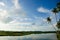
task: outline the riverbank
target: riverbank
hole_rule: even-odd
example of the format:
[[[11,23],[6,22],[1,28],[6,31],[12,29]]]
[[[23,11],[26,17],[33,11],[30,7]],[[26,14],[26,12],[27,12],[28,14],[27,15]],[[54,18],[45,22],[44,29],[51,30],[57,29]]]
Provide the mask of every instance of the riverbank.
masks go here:
[[[43,31],[45,32],[41,31],[19,31],[21,32],[17,31],[0,31],[0,36],[21,36],[33,34],[38,34],[45,33],[43,34],[48,33],[57,33],[54,31]]]

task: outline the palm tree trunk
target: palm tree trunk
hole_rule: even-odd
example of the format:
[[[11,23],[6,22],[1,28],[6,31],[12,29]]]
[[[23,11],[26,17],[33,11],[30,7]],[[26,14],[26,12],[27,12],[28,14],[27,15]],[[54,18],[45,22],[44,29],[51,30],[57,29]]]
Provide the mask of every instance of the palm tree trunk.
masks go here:
[[[58,30],[56,31],[57,37],[57,39],[60,40],[60,32],[58,27],[57,26]],[[56,14],[55,12],[56,23],[57,23],[57,19]]]
[[[52,28],[53,26],[56,32],[56,35],[58,36],[56,36],[58,40],[60,40],[60,32],[59,34],[60,31],[57,31],[53,24],[51,23],[50,23],[52,26]]]
[[[56,23],[57,23],[57,19],[56,14],[55,12]]]
[[[55,30],[56,31],[57,31],[55,27],[52,23],[50,23]]]
[[[51,22],[49,23],[53,26],[51,27],[54,27],[55,31],[57,31],[53,24]],[[55,12],[56,21],[57,23],[57,19],[56,14]],[[49,17],[50,17],[50,16],[49,15]]]

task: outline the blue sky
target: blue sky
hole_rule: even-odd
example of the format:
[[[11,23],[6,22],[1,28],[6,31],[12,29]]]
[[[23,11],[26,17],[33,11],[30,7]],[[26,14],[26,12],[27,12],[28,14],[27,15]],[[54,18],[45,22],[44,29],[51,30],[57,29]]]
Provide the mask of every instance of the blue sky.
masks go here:
[[[45,18],[44,14],[45,15],[47,16],[48,14],[41,13],[40,15],[40,12],[37,12],[37,8],[42,7],[46,9],[50,10],[55,7],[57,2],[59,2],[59,0],[24,0],[26,1],[21,0],[22,3],[21,4],[23,7],[26,12],[27,10],[27,13],[31,14],[29,15],[33,14],[37,16],[44,16]]]
[[[13,31],[50,31],[54,30],[54,29],[51,25],[47,23],[46,18],[49,16],[51,16],[52,22],[54,26],[56,25],[55,18],[54,14],[51,12],[52,9],[56,7],[57,2],[59,2],[60,0],[0,0],[0,30]],[[59,15],[60,17],[60,14],[57,14],[57,18],[59,18],[60,18]]]

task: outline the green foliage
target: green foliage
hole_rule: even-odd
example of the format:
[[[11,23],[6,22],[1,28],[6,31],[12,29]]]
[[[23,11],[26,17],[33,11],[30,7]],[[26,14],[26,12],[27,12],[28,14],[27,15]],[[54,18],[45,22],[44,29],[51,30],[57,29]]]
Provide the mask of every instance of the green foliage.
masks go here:
[[[51,18],[49,17],[47,17],[47,21],[50,22],[51,22]]]
[[[60,11],[60,2],[58,2],[57,5],[58,11]]]
[[[47,33],[57,33],[54,31],[43,31],[45,32],[41,31],[0,31],[0,36],[22,36],[26,35],[35,34]]]
[[[60,12],[60,2],[58,2],[56,7],[55,8],[54,7],[52,11],[55,15],[55,17],[57,13]],[[59,30],[60,27],[60,19],[58,22],[57,19],[58,20],[56,16],[56,21],[57,24],[56,25]]]
[[[60,2],[58,2],[57,5],[58,6],[51,11],[55,14],[55,17],[57,13],[60,12]],[[56,18],[56,24],[57,22],[56,27],[59,29],[60,29],[60,18],[58,22],[57,20],[57,16]],[[57,32],[56,32],[58,40],[60,40],[60,32],[58,29]]]
[[[58,8],[53,8],[52,12],[56,14],[57,12],[58,14]]]

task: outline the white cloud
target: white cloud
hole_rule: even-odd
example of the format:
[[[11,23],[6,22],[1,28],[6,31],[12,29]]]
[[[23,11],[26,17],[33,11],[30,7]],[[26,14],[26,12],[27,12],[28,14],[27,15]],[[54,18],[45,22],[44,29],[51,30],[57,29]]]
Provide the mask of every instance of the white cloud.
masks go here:
[[[0,21],[0,30],[11,31],[51,31],[55,29],[50,25],[45,27],[46,26],[43,26],[31,25],[31,23],[25,22],[27,23],[21,22],[14,21],[14,22],[7,24],[1,23]],[[22,24],[21,25],[21,23],[22,23]],[[30,25],[30,26],[29,27],[29,25]],[[1,28],[1,26],[2,26],[2,27]]]
[[[51,11],[45,8],[41,7],[40,6],[37,10],[38,12],[47,13],[51,13]]]
[[[0,1],[0,6],[5,6],[5,3],[1,2]]]
[[[13,3],[15,8],[18,9],[20,9],[21,8],[18,0],[12,0]]]
[[[0,30],[10,30],[10,31],[40,31],[40,30],[46,30],[50,28],[47,28],[46,27],[45,28],[41,26],[42,27],[35,25],[32,26],[32,24],[34,22],[36,23],[37,22],[38,25],[40,23],[40,19],[38,19],[38,17],[36,17],[37,18],[37,21],[34,20],[34,21],[31,22],[27,22],[27,21],[32,20],[31,18],[28,18],[28,15],[23,11],[23,9],[21,8],[22,6],[20,6],[20,3],[18,2],[18,0],[11,0],[13,2],[14,5],[13,5],[13,8],[10,10],[11,13],[9,14],[7,10],[0,9],[0,14],[3,22],[0,22]],[[47,9],[45,9],[41,7],[41,8],[39,8],[39,12],[47,12]],[[24,21],[24,22],[20,22],[20,21]],[[5,23],[4,22],[7,22],[7,24]],[[7,18],[6,16],[8,16]],[[14,9],[14,8],[16,8]],[[45,20],[43,19],[45,21]],[[4,5],[4,4],[3,5]],[[9,15],[9,16],[8,15]],[[6,18],[5,17],[6,17]],[[1,21],[1,20],[0,20]],[[26,21],[26,22],[25,22]]]
[[[22,6],[20,5],[19,0],[11,0],[13,4],[11,11],[10,9],[11,14],[10,12],[11,16],[15,16],[16,18],[19,17],[17,18],[23,17],[27,17],[27,15],[23,10]]]
[[[0,9],[0,20],[2,19],[6,19],[4,18],[8,16],[8,11],[6,10]]]
[[[15,21],[10,22],[9,25],[11,24],[12,25],[23,25],[21,26],[26,25],[31,25],[33,23],[29,22],[19,22],[15,20]]]
[[[31,25],[33,23],[27,22],[22,22],[19,24],[24,25]]]
[[[45,18],[36,16],[34,14],[34,18],[38,20],[47,22],[47,20]]]
[[[16,20],[12,21],[10,23],[6,24],[5,24],[1,22],[0,23],[0,30],[11,31],[45,31],[43,30],[47,31],[51,31],[55,29],[54,28],[50,26],[45,26],[47,27],[43,26],[31,25],[33,23],[27,22],[20,22]],[[1,26],[2,26],[2,27],[1,28]]]
[[[47,21],[45,18],[40,17],[42,21],[48,22]]]
[[[47,13],[48,16],[50,16],[50,18],[55,20],[54,17],[55,19],[54,13],[50,10],[52,9],[49,10],[43,7],[39,7],[37,10],[38,12],[43,13]],[[45,21],[46,21],[48,20],[41,18]]]

